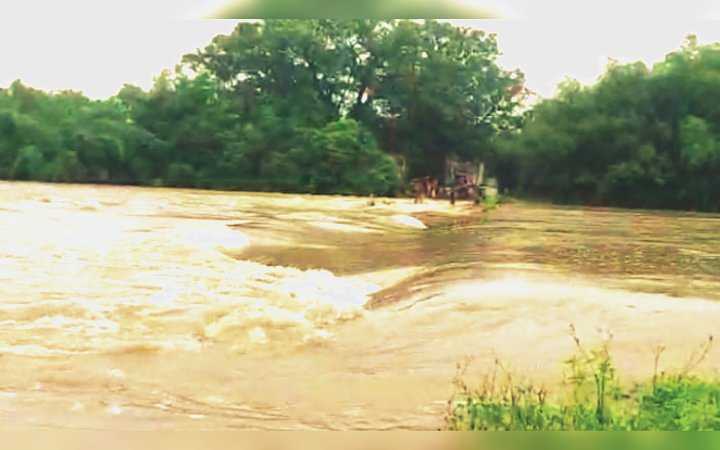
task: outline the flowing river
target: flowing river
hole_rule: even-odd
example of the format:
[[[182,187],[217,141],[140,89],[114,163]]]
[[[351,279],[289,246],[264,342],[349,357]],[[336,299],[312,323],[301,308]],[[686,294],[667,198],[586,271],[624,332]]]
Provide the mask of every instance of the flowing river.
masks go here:
[[[418,205],[407,199],[376,199],[372,207],[365,198],[212,192],[185,190],[2,182],[0,188],[0,413],[3,429],[42,427],[101,430],[304,429],[438,429],[441,425],[457,363],[467,356],[475,358],[468,376],[481,375],[499,358],[516,372],[549,384],[557,380],[574,345],[567,332],[571,323],[588,346],[612,333],[611,347],[621,374],[628,377],[651,377],[655,346],[666,345],[662,368],[678,367],[720,324],[720,215],[551,206],[519,201],[487,213],[468,204],[433,201]],[[713,372],[720,368],[720,354],[713,350],[698,370]]]

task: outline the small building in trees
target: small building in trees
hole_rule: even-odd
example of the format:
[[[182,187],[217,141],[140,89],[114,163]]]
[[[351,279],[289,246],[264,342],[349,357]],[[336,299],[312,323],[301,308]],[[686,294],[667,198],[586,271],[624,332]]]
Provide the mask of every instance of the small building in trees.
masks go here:
[[[480,161],[467,161],[461,160],[453,156],[448,156],[445,162],[445,174],[444,185],[448,187],[463,186],[472,186],[482,196],[497,196],[497,179],[487,176],[484,162]]]
[[[455,184],[458,180],[463,179],[469,184],[477,186],[482,185],[484,181],[485,171],[484,162],[463,161],[452,156],[446,157],[445,166],[445,175],[444,184],[448,186]]]

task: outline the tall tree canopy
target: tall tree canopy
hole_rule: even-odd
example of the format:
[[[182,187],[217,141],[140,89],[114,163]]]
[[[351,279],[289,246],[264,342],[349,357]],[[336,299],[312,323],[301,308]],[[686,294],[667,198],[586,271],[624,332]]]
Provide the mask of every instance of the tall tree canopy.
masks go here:
[[[244,108],[244,113],[251,117],[264,107],[270,107],[279,118],[293,129],[317,126],[332,120],[352,118],[371,130],[386,151],[404,155],[411,161],[411,175],[441,174],[445,157],[450,154],[473,158],[481,155],[496,130],[514,126],[514,112],[523,99],[523,74],[501,70],[496,63],[498,49],[495,36],[434,21],[398,21],[273,20],[260,23],[241,23],[230,36],[217,36],[208,47],[183,59],[196,73],[209,74]]]
[[[694,209],[712,211],[720,211],[720,102],[720,45],[699,46],[692,35],[683,47],[650,69],[640,63],[622,65],[612,61],[596,85],[586,87],[571,81],[562,85],[558,95],[535,106],[527,116],[521,132],[506,133],[495,141],[494,164],[505,186],[531,194],[551,197],[556,200],[636,207]]]
[[[488,150],[491,138],[499,131],[516,127],[515,111],[524,98],[522,73],[504,71],[495,63],[499,52],[495,36],[431,20],[306,20],[270,20],[239,24],[231,34],[217,37],[204,48],[186,56],[174,71],[162,72],[149,92],[129,85],[107,101],[91,101],[76,92],[44,93],[17,82],[0,93],[0,178],[57,181],[106,182],[218,188],[279,190],[328,193],[345,192],[394,194],[404,175],[441,175],[446,156],[453,154],[466,158],[479,158]],[[408,163],[409,173],[401,174],[395,161],[401,155]]]
[[[230,35],[218,36],[206,47],[184,57],[174,71],[162,72],[149,92],[128,84],[108,101],[92,101],[74,92],[48,94],[17,83],[0,92],[0,177],[33,180],[125,183],[214,188],[275,190],[326,193],[394,194],[405,175],[441,175],[446,155],[455,154],[472,159],[482,155],[496,131],[514,127],[514,111],[523,97],[521,73],[504,71],[495,64],[498,51],[495,36],[434,21],[324,20],[271,20],[240,24]],[[409,162],[410,174],[401,174],[395,159],[399,155]]]

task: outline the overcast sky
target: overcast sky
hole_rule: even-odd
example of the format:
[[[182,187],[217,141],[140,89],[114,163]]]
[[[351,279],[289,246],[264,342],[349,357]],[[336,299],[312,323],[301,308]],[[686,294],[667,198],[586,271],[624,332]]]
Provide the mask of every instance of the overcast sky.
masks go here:
[[[29,85],[48,90],[74,89],[94,98],[104,98],[115,94],[125,82],[148,88],[160,70],[174,67],[182,55],[205,45],[215,34],[231,32],[237,20],[198,20],[222,4],[222,0],[126,0],[122,1],[84,0],[4,0],[0,12],[0,86],[4,87],[19,78]],[[650,64],[662,59],[666,53],[679,47],[688,33],[697,34],[701,43],[720,41],[720,8],[705,0],[668,2],[643,0],[607,1],[535,0],[488,0],[481,3],[498,9],[508,20],[459,20],[455,22],[497,33],[502,53],[501,64],[509,69],[520,68],[526,75],[528,87],[544,96],[552,95],[558,82],[568,75],[587,83],[597,79],[610,57],[626,62],[640,60]]]

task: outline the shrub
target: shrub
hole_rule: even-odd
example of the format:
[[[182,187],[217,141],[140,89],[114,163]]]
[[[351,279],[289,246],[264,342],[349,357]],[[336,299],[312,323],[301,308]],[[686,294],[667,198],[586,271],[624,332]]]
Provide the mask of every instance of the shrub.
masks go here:
[[[195,173],[193,168],[191,165],[182,163],[174,163],[169,166],[166,178],[166,185],[173,187],[193,187],[195,184]]]

